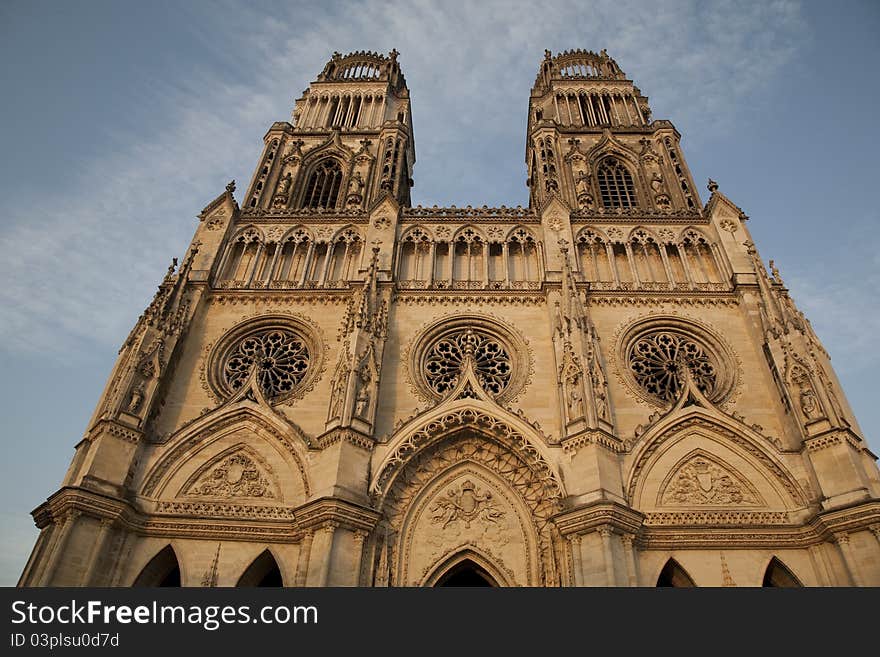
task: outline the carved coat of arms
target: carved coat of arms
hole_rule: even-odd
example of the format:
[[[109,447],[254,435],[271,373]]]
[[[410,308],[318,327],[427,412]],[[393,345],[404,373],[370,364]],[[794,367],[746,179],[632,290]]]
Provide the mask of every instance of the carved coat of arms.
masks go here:
[[[466,479],[459,487],[451,488],[445,497],[441,497],[431,506],[432,524],[439,524],[443,528],[456,521],[462,521],[465,528],[469,529],[473,521],[478,520],[488,524],[496,524],[504,515],[504,511],[498,508],[490,492],[481,493],[472,481]]]

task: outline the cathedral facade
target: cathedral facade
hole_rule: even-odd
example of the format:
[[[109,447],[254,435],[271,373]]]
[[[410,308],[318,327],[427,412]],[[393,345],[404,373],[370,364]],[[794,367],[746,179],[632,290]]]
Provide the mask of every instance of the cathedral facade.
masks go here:
[[[710,181],[708,204],[701,203],[672,122],[652,118],[648,100],[605,51],[546,52],[529,99],[526,149],[529,207],[413,207],[410,201],[415,153],[410,97],[396,52],[336,54],[295,104],[290,122],[274,122],[240,207],[231,185],[205,208],[181,264],[174,262],[125,342],[60,489],[32,513],[41,532],[20,580],[22,586],[423,586],[456,585],[539,586],[880,586],[880,475],[826,353],[771,261],[767,270],[749,234],[747,216]]]

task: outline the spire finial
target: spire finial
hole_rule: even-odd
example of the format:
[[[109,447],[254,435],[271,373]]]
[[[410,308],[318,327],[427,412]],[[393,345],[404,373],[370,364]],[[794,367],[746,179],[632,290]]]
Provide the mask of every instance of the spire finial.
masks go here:
[[[718,190],[718,186],[719,187],[717,182],[710,178],[708,180],[707,189],[711,192],[713,193]]]
[[[233,178],[226,186],[226,191],[231,194],[235,191],[236,187],[236,184],[234,179]]]

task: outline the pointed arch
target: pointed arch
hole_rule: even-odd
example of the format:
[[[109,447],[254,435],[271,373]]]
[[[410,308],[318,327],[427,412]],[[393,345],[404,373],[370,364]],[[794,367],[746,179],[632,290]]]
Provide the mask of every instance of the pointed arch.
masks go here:
[[[421,586],[428,587],[461,586],[482,586],[505,587],[515,586],[514,582],[510,581],[508,574],[494,564],[492,558],[485,554],[475,545],[449,556],[443,556],[428,573]],[[485,582],[484,584],[476,583],[471,584],[463,583],[454,584],[449,582],[449,579],[465,573],[469,573]]]
[[[460,287],[480,287],[488,274],[484,266],[488,245],[486,237],[476,226],[467,225],[459,229],[454,235],[451,246],[452,254],[452,268],[453,280],[458,283]]]
[[[532,231],[522,226],[516,226],[507,233],[506,240],[507,262],[503,263],[507,279],[511,281],[536,281],[540,279],[542,269],[540,265],[540,245]]]
[[[314,235],[312,229],[304,225],[300,224],[290,228],[285,232],[280,241],[283,242],[289,240],[301,241],[314,240]]]
[[[660,241],[655,233],[647,228],[640,226],[633,229],[629,235],[630,247],[639,281],[642,285],[646,284],[665,282],[669,280],[661,253]]]
[[[665,587],[688,588],[697,586],[693,579],[681,565],[673,558],[669,558],[661,570],[658,576],[656,586],[659,587]]]
[[[600,198],[605,209],[620,208],[632,208],[640,206],[635,182],[636,177],[623,160],[613,155],[609,155],[600,160],[596,169],[597,180]]]
[[[697,448],[687,453],[671,468],[659,487],[656,500],[657,507],[686,507],[695,505],[761,507],[766,507],[766,503],[751,482],[733,467],[721,459],[701,448]]]
[[[697,283],[717,283],[721,281],[722,271],[721,263],[717,252],[717,247],[706,235],[703,231],[690,225],[682,231],[679,243],[681,249],[684,253],[692,279]]]
[[[802,583],[778,557],[773,556],[767,566],[762,582],[762,587],[784,587],[788,588],[797,587],[803,587]]]
[[[535,471],[552,492],[552,498],[561,500],[566,494],[562,480],[555,468],[550,465],[553,461],[545,451],[546,438],[524,419],[485,399],[471,397],[455,398],[459,396],[451,393],[448,400],[404,424],[388,442],[388,450],[385,457],[376,469],[370,485],[371,495],[384,497],[400,470],[420,451],[464,429],[476,432],[510,449]]]
[[[612,268],[613,257],[609,255],[610,243],[609,237],[600,230],[591,226],[580,229],[576,238],[576,249],[580,269],[586,280],[593,282],[611,282],[615,280]]]
[[[462,387],[471,383],[471,379],[464,376],[444,403],[405,424],[389,442],[390,451],[376,469],[370,488],[375,508],[380,509],[392,531],[409,536],[411,510],[427,500],[426,483],[440,481],[441,477],[455,477],[455,467],[469,468],[473,476],[497,482],[493,496],[507,490],[523,514],[522,526],[528,526],[536,546],[532,553],[530,570],[523,581],[553,585],[558,581],[560,557],[556,551],[558,533],[552,518],[561,511],[565,493],[561,476],[544,455],[543,436],[525,420],[494,404],[477,385],[475,390]],[[403,579],[411,576],[398,550],[395,557],[395,577]]]
[[[322,159],[310,168],[306,176],[300,207],[315,209],[321,208],[326,209],[332,209],[337,207],[340,201],[343,176],[343,168],[339,160],[331,156]]]
[[[180,587],[182,581],[181,570],[177,556],[172,546],[168,544],[151,559],[135,579],[132,586],[139,587]]]
[[[331,240],[328,249],[325,286],[342,287],[357,274],[358,266],[358,258],[362,253],[362,245],[363,239],[360,231],[354,225],[347,225],[338,230]]]
[[[262,453],[263,458],[270,456],[278,462],[278,469],[285,468],[297,474],[302,488],[282,491],[285,503],[298,503],[310,495],[311,485],[306,466],[308,438],[297,426],[266,409],[258,403],[245,399],[224,406],[198,419],[170,438],[164,447],[160,456],[145,474],[140,494],[146,497],[160,497],[176,493],[191,474],[192,464],[203,463],[202,459],[193,459],[194,452],[221,451],[227,444],[240,442],[239,432],[248,433],[250,449],[255,449],[258,443],[253,439],[259,437],[273,447],[274,455],[269,450]]]
[[[689,451],[698,445],[718,458],[721,453],[725,454],[724,461],[737,467],[743,474],[749,473],[749,485],[760,491],[769,508],[778,510],[799,508],[806,504],[806,495],[791,473],[770,449],[765,438],[746,425],[714,409],[701,406],[689,405],[675,409],[655,423],[640,439],[640,445],[634,453],[626,490],[629,503],[640,509],[653,507],[658,485],[664,478],[649,475],[655,467],[667,470],[680,461],[679,453]]]
[[[261,229],[251,224],[238,230],[232,239],[227,242],[226,250],[222,264],[218,269],[221,280],[234,281],[245,286],[267,259],[262,256],[265,237]]]
[[[616,138],[610,131],[606,129],[601,140],[588,152],[587,157],[591,170],[595,173],[592,177],[596,192],[604,207],[635,207],[639,205],[638,198],[646,198],[646,191],[647,187],[641,173],[641,168],[638,156],[625,144]],[[602,188],[602,179],[599,175],[599,170],[609,158],[614,159],[628,174],[631,180],[636,201],[636,205],[624,206],[609,206],[604,203],[606,196]]]
[[[269,549],[267,548],[254,559],[240,577],[236,585],[238,587],[280,587],[284,586],[283,577],[278,563]]]
[[[280,283],[279,287],[297,287],[303,284],[314,246],[314,234],[306,227],[301,225],[290,228],[279,241],[278,247],[280,251],[274,270],[271,274],[271,279]]]
[[[428,226],[418,225],[411,226],[404,231],[401,236],[401,240],[426,241],[432,241],[435,239],[434,235]]]
[[[525,464],[513,453],[484,435],[463,431],[420,453],[395,482],[381,507],[394,548],[391,558],[392,581],[397,585],[424,585],[424,573],[437,572],[437,564],[465,549],[482,550],[483,565],[494,574],[493,579],[512,585],[549,585],[556,580],[558,557],[554,552],[556,532],[551,518],[559,509],[548,498],[546,489]],[[472,506],[462,500],[469,494]],[[424,546],[434,547],[425,552]]]
[[[245,443],[237,443],[225,449],[210,459],[189,477],[178,492],[177,496],[199,497],[204,496],[215,496],[224,492],[222,488],[227,484],[225,476],[221,479],[219,475],[231,469],[233,482],[239,488],[246,489],[240,497],[257,497],[270,500],[279,498],[279,487],[271,467],[257,452]]]
[[[481,567],[469,559],[466,559],[449,570],[442,576],[434,586],[437,587],[476,587],[497,586],[495,580]]]
[[[434,273],[434,267],[431,256],[435,248],[434,237],[430,230],[424,226],[417,225],[406,230],[401,237],[398,244],[397,271],[397,280],[409,282],[429,280]]]

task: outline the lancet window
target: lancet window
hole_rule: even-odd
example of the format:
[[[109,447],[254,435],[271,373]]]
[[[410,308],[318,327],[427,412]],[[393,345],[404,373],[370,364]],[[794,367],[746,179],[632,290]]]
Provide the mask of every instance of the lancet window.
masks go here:
[[[337,205],[342,179],[342,171],[338,162],[333,159],[325,159],[314,168],[308,179],[302,204],[303,208],[333,208]]]
[[[247,228],[240,233],[231,243],[227,251],[226,259],[221,268],[221,279],[232,282],[237,286],[246,286],[250,281],[259,263],[263,242],[261,233],[256,228]]]
[[[344,287],[349,279],[357,273],[357,257],[361,251],[361,241],[360,236],[354,229],[348,228],[337,236],[330,251],[329,261],[325,278],[325,286],[336,287]]]
[[[583,277],[599,289],[717,289],[724,286],[720,257],[716,246],[695,229],[688,229],[678,238],[669,230],[660,230],[658,235],[644,228],[633,229],[628,239],[610,239],[594,229],[583,229],[576,239],[576,247],[579,264]]]
[[[299,228],[290,233],[281,243],[280,257],[275,270],[273,279],[280,284],[276,287],[294,287],[302,285],[306,271],[306,265],[314,247],[314,243],[305,229]]]
[[[513,228],[505,239],[499,229],[495,228],[497,234],[490,240],[474,227],[466,227],[458,231],[451,241],[435,241],[426,229],[417,227],[405,234],[398,248],[397,280],[401,287],[410,288],[509,289],[532,289],[540,285],[542,267],[539,245],[533,234],[522,227]]]
[[[225,288],[261,288],[286,289],[302,287],[346,287],[349,281],[358,275],[358,261],[362,248],[362,236],[353,228],[343,229],[330,243],[314,241],[307,229],[300,227],[289,232],[278,241],[266,241],[256,228],[251,227],[243,231],[230,243],[220,267],[219,286]]]
[[[602,161],[597,170],[597,176],[600,194],[604,208],[629,208],[638,206],[632,175],[619,159],[612,157],[607,157]]]
[[[308,99],[302,106],[296,120],[297,128],[360,127],[365,128],[373,128],[381,125],[384,115],[384,98],[378,94],[369,94],[351,93],[353,94],[315,96]]]
[[[580,91],[556,94],[554,98],[557,121],[562,125],[595,127],[608,125],[623,126],[644,125],[645,121],[636,99],[632,94],[603,92],[599,93]]]

